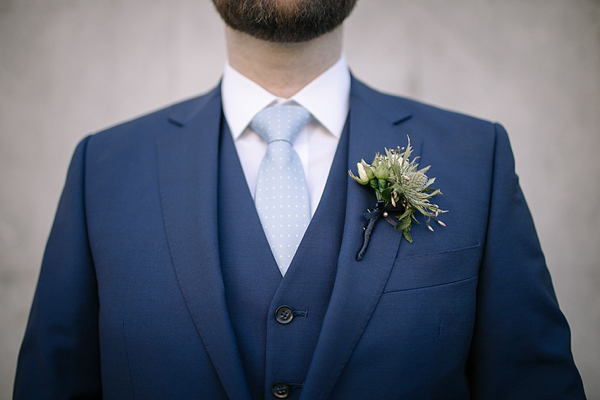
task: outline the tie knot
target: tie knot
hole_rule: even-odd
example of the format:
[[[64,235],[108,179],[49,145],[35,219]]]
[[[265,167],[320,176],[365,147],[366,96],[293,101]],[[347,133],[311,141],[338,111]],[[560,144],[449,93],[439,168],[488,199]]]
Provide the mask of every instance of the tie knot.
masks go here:
[[[306,109],[301,106],[295,105],[285,105],[263,108],[253,119],[250,124],[250,128],[260,135],[267,143],[284,140],[291,143],[302,129],[310,122],[311,115]]]

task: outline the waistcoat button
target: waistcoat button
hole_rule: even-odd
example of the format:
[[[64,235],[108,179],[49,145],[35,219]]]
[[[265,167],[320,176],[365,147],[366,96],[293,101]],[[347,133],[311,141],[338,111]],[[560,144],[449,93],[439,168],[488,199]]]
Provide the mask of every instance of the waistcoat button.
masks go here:
[[[293,311],[291,307],[284,305],[285,306],[281,306],[276,310],[275,315],[275,319],[281,324],[287,324],[291,322],[293,318]]]
[[[290,386],[283,382],[277,382],[273,385],[272,390],[272,392],[275,397],[280,399],[284,399],[288,397],[290,393]]]

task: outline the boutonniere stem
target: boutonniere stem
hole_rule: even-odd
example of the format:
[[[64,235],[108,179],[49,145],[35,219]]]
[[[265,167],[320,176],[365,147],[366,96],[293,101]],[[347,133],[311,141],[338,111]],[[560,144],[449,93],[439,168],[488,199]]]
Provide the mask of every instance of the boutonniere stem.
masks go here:
[[[442,226],[446,225],[437,217],[448,210],[441,210],[438,205],[430,202],[431,197],[442,193],[439,189],[430,188],[436,178],[428,178],[426,174],[430,166],[418,169],[417,156],[410,160],[413,149],[410,144],[410,138],[408,138],[407,148],[385,149],[385,156],[377,153],[372,163],[368,164],[363,160],[357,164],[357,177],[349,170],[349,175],[360,184],[370,186],[375,192],[376,202],[373,210],[368,209],[364,215],[367,221],[363,234],[363,243],[357,255],[357,261],[361,260],[364,256],[376,223],[382,217],[396,229],[401,230],[404,238],[412,244],[412,239],[410,232],[412,222],[419,223],[415,215],[415,211],[425,216],[425,223],[429,230],[434,231],[430,223],[432,219]]]

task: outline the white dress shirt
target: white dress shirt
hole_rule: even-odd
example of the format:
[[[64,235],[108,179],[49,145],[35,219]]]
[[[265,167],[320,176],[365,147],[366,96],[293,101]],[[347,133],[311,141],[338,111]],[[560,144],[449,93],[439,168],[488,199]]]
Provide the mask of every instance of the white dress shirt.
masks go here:
[[[290,103],[301,105],[311,113],[312,119],[309,123],[298,135],[293,144],[303,166],[309,191],[311,215],[315,212],[323,192],[336,150],[349,110],[350,75],[344,54],[340,59],[331,67],[289,99],[280,98],[272,94],[234,69],[226,62],[221,87],[222,101],[224,115],[230,129],[250,193],[254,196],[259,168],[267,149],[267,144],[258,134],[250,129],[248,125],[257,113],[267,106]]]

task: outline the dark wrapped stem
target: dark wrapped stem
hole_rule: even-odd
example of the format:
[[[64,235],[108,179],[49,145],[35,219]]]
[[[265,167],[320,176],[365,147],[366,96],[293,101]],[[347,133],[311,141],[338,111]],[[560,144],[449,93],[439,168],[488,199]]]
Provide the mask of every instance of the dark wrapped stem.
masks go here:
[[[369,244],[371,235],[374,229],[376,223],[379,218],[379,216],[376,217],[371,219],[370,218],[367,225],[364,231],[363,239],[363,243],[361,248],[358,253],[356,260],[359,261],[363,258]]]
[[[367,210],[367,214],[366,212],[364,217],[368,219],[368,223],[364,230],[363,237],[363,243],[356,258],[358,262],[363,258],[368,246],[372,232],[378,219],[383,215],[384,215],[385,203],[383,200],[379,199],[377,202],[373,211]]]

